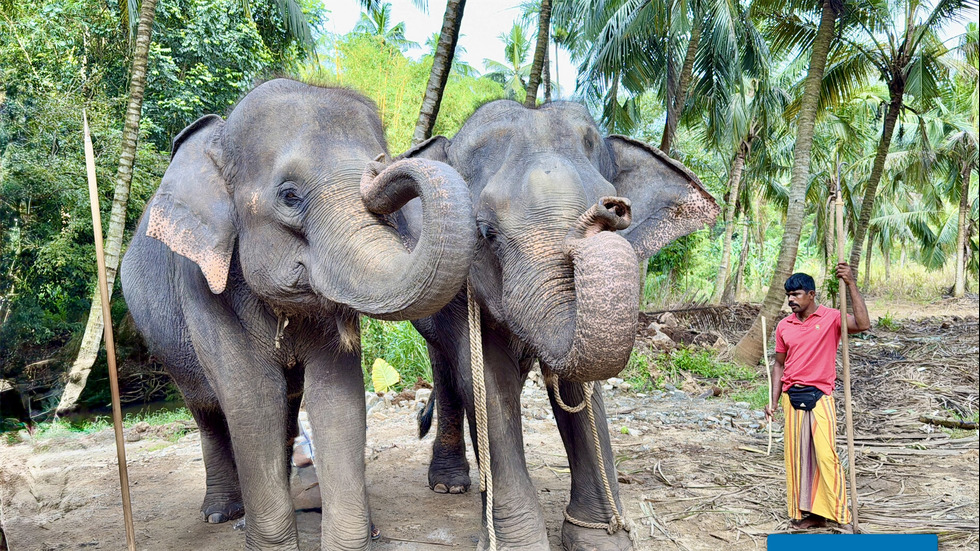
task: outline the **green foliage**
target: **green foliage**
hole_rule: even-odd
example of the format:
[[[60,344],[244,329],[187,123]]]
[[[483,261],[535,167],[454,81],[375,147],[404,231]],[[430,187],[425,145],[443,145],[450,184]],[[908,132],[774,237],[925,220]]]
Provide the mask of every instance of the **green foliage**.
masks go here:
[[[361,347],[362,367],[366,388],[373,391],[372,370],[375,359],[382,358],[396,370],[402,379],[390,389],[398,391],[412,387],[419,379],[432,383],[432,375],[425,341],[415,330],[409,322],[393,322],[381,321],[366,317],[361,317]]]
[[[769,393],[768,384],[764,382],[762,383],[750,383],[746,386],[732,393],[731,397],[733,401],[740,401],[749,403],[752,409],[761,409],[769,403]]]
[[[107,430],[111,430],[113,425],[111,416],[97,416],[73,419],[57,419],[37,424],[33,439],[42,440],[60,437],[73,438],[92,434]],[[123,418],[123,428],[130,428],[139,423],[146,423],[152,426],[158,426],[181,422],[192,421],[193,417],[187,408],[181,407],[176,409],[166,410],[159,410],[147,413],[143,412],[132,414],[126,414]],[[175,441],[186,433],[186,429],[179,429],[168,435],[168,440]]]
[[[900,327],[900,325],[894,319],[893,315],[889,312],[886,311],[883,315],[879,316],[876,326],[885,330],[890,331],[894,331]]]
[[[331,54],[322,56],[320,65],[306,67],[302,73],[306,79],[353,88],[375,101],[386,133],[389,148],[395,155],[409,148],[431,68],[432,58],[428,56],[417,62],[406,57],[397,47],[372,34],[353,33],[335,41]],[[488,79],[452,75],[447,83],[439,115],[433,133],[452,136],[476,107],[486,102],[504,96],[501,87]]]
[[[685,374],[701,380],[707,380],[724,388],[735,388],[754,381],[758,376],[754,370],[734,363],[719,361],[715,350],[702,348],[679,348],[669,352],[653,351],[638,346],[632,352],[626,367],[619,376],[630,383],[633,391],[646,392],[656,389],[664,389],[668,383],[677,386],[685,381]]]

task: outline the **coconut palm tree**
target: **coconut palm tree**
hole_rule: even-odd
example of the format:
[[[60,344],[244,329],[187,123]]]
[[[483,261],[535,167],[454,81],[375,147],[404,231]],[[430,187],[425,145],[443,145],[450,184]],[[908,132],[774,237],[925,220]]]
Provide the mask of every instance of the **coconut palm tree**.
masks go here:
[[[761,80],[743,77],[737,92],[732,95],[725,117],[712,116],[718,109],[707,107],[701,110],[710,114],[707,118],[705,139],[716,149],[729,154],[734,149],[733,161],[730,166],[726,196],[727,200],[723,220],[725,231],[722,247],[722,255],[711,302],[718,303],[722,300],[729,278],[732,241],[735,231],[734,219],[737,205],[743,194],[741,184],[744,170],[756,141],[772,139],[779,134],[779,127],[784,126],[783,113],[790,98],[786,92]]]
[[[108,291],[111,297],[121,254],[123,236],[138,138],[152,30],[157,0],[143,0],[139,4],[134,0],[127,2],[127,10],[123,10],[123,21],[136,21],[135,40],[130,77],[129,98],[124,123],[119,164],[116,175],[112,206],[106,232],[104,248]],[[96,286],[93,294],[90,310],[78,353],[69,373],[56,413],[64,413],[74,408],[86,384],[88,376],[96,360],[102,339],[104,328],[99,290]],[[303,47],[312,49],[313,43],[308,24],[295,0],[276,0],[281,9],[288,36],[296,38]],[[243,6],[248,13],[248,3],[244,2]]]
[[[542,80],[543,72],[546,83],[549,79],[546,72],[548,64],[548,49],[550,32],[551,8],[551,0],[541,0],[538,10],[538,22],[537,35],[534,55],[528,83],[525,105],[529,107],[535,107],[538,88]]]
[[[405,22],[392,23],[391,3],[383,3],[377,6],[369,7],[366,12],[362,12],[359,20],[351,32],[358,34],[364,34],[379,37],[383,43],[403,51],[413,47],[418,47],[418,43],[408,40],[405,36]]]
[[[856,269],[861,259],[864,241],[873,210],[876,196],[896,124],[907,105],[906,95],[913,96],[918,113],[924,111],[940,93],[939,82],[946,72],[940,58],[948,51],[938,33],[943,26],[977,5],[975,0],[939,0],[933,5],[923,0],[851,0],[843,16],[846,32],[842,33],[843,48],[828,73],[828,81],[832,88],[844,89],[853,84],[862,85],[869,75],[876,75],[887,85],[889,93],[886,112],[882,124],[882,131],[870,177],[864,188],[864,195],[848,262]]]
[[[503,63],[489,59],[484,59],[484,67],[488,71],[485,76],[501,84],[504,88],[507,97],[511,99],[522,99],[526,91],[527,81],[531,72],[531,64],[526,61],[531,47],[531,43],[523,26],[518,23],[514,23],[510,31],[499,35],[500,40],[504,43],[504,57],[507,63]]]
[[[803,87],[803,91],[798,118],[793,167],[789,190],[785,226],[775,269],[759,315],[771,320],[780,309],[785,299],[783,284],[792,271],[796,261],[805,209],[805,198],[809,179],[811,150],[821,84],[831,43],[834,36],[837,9],[831,0],[823,0],[819,7],[819,19],[814,20],[816,5],[806,0],[794,0],[790,2],[759,2],[760,9],[764,8],[771,14],[786,12],[808,16],[811,28],[816,26],[811,40],[802,51],[810,51],[810,61]],[[748,365],[757,365],[762,355],[761,323],[758,317],[736,346],[734,356],[737,360]]]
[[[449,74],[454,67],[454,59],[466,0],[448,0],[442,26],[433,57],[433,63],[413,137],[413,144],[418,144],[430,137],[436,121]]]

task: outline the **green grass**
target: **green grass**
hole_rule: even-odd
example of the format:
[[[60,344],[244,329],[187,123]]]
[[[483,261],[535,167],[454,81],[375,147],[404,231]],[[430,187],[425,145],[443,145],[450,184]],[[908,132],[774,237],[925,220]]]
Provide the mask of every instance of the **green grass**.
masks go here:
[[[34,433],[34,439],[47,439],[61,437],[73,438],[93,434],[112,427],[112,420],[110,416],[98,416],[77,420],[70,420],[60,419],[39,423]],[[130,428],[140,422],[145,422],[152,426],[164,425],[180,421],[188,421],[193,419],[189,411],[185,407],[172,410],[160,410],[149,413],[127,414],[123,420],[123,428]],[[185,430],[178,430],[169,438],[175,441],[185,434]]]
[[[703,380],[708,380],[720,387],[730,389],[741,388],[747,383],[752,383],[759,377],[755,370],[732,363],[719,361],[715,350],[696,348],[681,348],[668,352],[655,352],[641,347],[634,348],[626,367],[620,376],[629,383],[635,392],[645,392],[666,388],[666,384],[679,385],[685,380],[685,373],[692,377]],[[763,386],[762,394],[764,400],[766,391]]]
[[[731,396],[733,401],[740,402],[746,402],[750,404],[753,409],[761,409],[768,404],[769,398],[769,392],[767,384],[751,383],[741,389],[733,392]]]
[[[374,391],[371,379],[371,369],[376,358],[382,358],[397,370],[402,380],[392,388],[397,391],[413,387],[418,379],[432,383],[432,375],[425,341],[409,322],[388,322],[362,317],[361,323],[362,365],[366,389]]]
[[[891,312],[886,311],[883,315],[879,316],[876,327],[881,328],[888,331],[893,331],[899,328],[900,324],[896,322]]]

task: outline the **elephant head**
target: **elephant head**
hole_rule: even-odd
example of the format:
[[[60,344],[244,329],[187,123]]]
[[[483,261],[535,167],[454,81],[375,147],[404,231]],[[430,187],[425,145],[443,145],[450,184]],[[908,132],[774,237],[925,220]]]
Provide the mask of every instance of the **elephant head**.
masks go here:
[[[652,146],[619,135],[604,138],[588,111],[578,103],[556,102],[531,110],[515,102],[502,100],[484,105],[471,116],[452,140],[438,136],[405,153],[404,157],[446,161],[460,173],[469,186],[480,236],[470,277],[479,300],[494,318],[531,347],[546,367],[559,376],[574,382],[608,378],[624,369],[634,343],[640,288],[637,265],[669,242],[701,227],[716,218],[719,208],[693,173]]]
[[[339,304],[378,318],[413,319],[434,313],[453,297],[466,275],[476,240],[466,186],[454,170],[443,163],[415,158],[386,166],[379,161],[389,160],[380,120],[372,103],[352,91],[318,87],[280,78],[255,87],[233,110],[225,121],[214,115],[204,116],[174,139],[172,161],[150,206],[147,234],[198,264],[213,294],[225,291],[234,254],[237,258],[247,288],[282,313],[309,313],[311,308],[330,311]],[[392,214],[414,197],[420,198],[424,211],[422,236],[409,251],[396,229]]]

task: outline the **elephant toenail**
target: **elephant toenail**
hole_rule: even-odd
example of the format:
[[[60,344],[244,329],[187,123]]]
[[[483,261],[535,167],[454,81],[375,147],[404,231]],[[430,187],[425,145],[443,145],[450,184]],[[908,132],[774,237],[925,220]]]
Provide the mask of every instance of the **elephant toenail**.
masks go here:
[[[445,484],[441,483],[437,483],[432,489],[437,493],[442,493],[440,494],[449,493],[449,489]]]
[[[461,486],[457,485],[458,486],[451,486],[449,489],[449,493],[454,494],[460,494],[465,493],[467,489],[465,486]]]
[[[216,524],[225,522],[228,520],[223,513],[213,513],[208,516],[207,520],[209,523]]]

